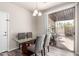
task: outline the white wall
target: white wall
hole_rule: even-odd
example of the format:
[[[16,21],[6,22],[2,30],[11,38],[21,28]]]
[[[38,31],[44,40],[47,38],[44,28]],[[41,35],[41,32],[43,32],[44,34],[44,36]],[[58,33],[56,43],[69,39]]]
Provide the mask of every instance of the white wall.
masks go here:
[[[16,5],[14,5],[10,3],[2,3],[1,1],[0,6],[0,11],[4,11],[8,13],[9,13],[9,21],[10,19],[9,24],[9,36],[10,34],[9,39],[9,50],[13,50],[13,49],[17,48],[17,45],[15,40],[14,39],[17,33],[20,32],[34,32],[32,33],[36,34],[36,29],[35,24],[36,26],[35,22],[36,24],[35,19],[34,17],[33,17],[31,12],[27,10],[25,10],[25,9],[20,7]]]

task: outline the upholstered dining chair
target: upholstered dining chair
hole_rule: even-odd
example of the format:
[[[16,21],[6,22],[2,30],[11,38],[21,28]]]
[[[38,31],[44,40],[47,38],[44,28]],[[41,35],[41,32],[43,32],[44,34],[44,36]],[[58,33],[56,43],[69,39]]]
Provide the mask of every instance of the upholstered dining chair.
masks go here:
[[[39,52],[41,52],[42,57],[43,55],[43,47],[45,36],[46,35],[41,35],[43,36],[38,36],[34,45],[27,47],[27,51],[28,50],[34,53],[35,55],[36,57]]]
[[[46,55],[46,51],[45,51],[47,47],[49,53],[49,46],[51,34],[46,34],[44,41],[43,47],[44,53],[44,57]]]

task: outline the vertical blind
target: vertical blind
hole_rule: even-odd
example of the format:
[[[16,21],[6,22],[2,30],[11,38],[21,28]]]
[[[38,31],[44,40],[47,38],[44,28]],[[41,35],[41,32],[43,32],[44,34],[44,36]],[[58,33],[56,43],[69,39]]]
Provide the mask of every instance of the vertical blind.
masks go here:
[[[49,17],[53,19],[54,21],[67,20],[74,19],[75,17],[75,7],[71,7],[73,8],[66,9],[55,13],[50,14]]]

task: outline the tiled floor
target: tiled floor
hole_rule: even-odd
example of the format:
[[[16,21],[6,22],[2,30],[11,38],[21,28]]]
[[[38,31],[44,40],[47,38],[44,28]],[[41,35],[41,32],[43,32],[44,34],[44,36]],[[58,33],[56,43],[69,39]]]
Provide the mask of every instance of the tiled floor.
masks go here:
[[[58,47],[72,51],[74,51],[74,37],[72,36],[66,37],[68,36],[60,36],[56,38],[57,43],[57,47]]]
[[[18,49],[8,52],[6,52],[0,53],[0,56],[22,56],[22,54],[20,50]]]
[[[64,50],[54,47],[50,46],[50,50],[51,51],[47,52],[46,56],[74,56],[74,53],[73,53],[69,51]],[[8,52],[0,53],[0,56],[23,56],[20,50],[19,49],[12,51]],[[39,54],[40,56],[40,53]],[[33,56],[33,55],[32,54],[32,56]]]
[[[74,56],[74,53],[69,51],[60,49],[55,47],[50,47],[50,52],[47,53],[47,56]]]

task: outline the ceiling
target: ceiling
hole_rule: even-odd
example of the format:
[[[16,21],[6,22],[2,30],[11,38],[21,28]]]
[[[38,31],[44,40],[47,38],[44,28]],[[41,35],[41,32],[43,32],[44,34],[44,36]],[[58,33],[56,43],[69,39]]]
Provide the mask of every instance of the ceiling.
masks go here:
[[[42,11],[43,10],[45,10],[55,6],[61,4],[66,3],[64,2],[36,2],[38,3],[34,2],[12,2],[12,3],[25,8],[31,11],[33,11],[36,7],[36,5],[38,9]]]

